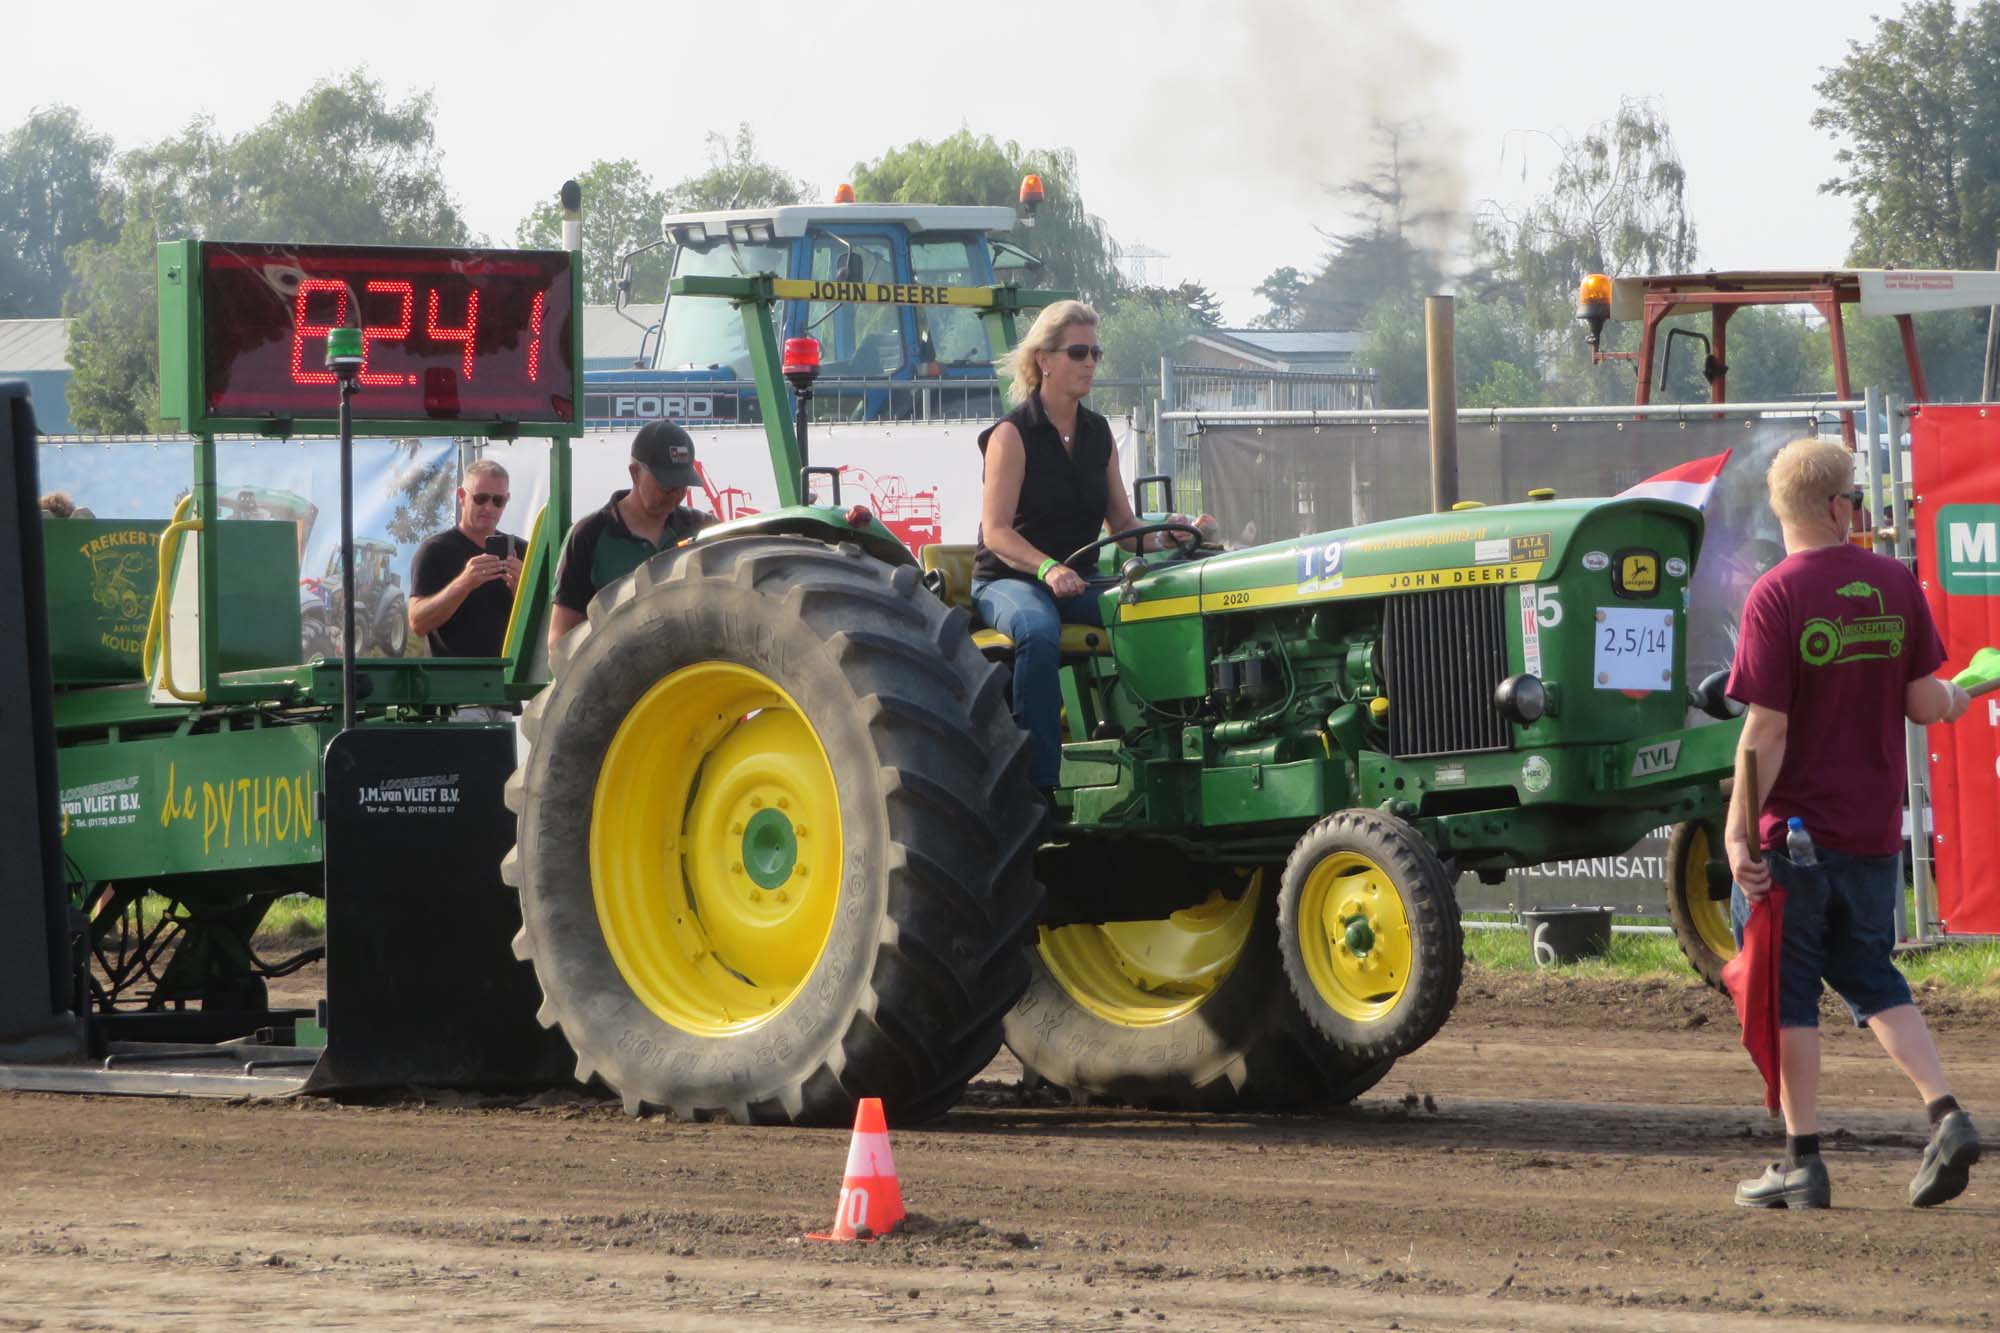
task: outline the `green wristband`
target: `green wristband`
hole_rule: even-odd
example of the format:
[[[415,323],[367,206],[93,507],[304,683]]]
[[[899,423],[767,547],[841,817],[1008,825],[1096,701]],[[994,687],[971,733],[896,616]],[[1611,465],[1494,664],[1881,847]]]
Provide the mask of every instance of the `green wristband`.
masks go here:
[[[1045,559],[1038,568],[1036,575],[1038,581],[1045,581],[1050,570],[1060,564],[1061,562],[1052,557]]]

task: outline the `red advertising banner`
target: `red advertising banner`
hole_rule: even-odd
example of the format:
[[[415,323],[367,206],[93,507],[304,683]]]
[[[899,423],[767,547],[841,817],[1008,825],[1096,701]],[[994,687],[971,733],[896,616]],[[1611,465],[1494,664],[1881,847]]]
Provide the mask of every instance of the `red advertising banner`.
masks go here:
[[[1948,652],[1942,675],[1956,674],[1979,648],[2000,643],[2000,411],[1980,406],[1923,406],[1912,424],[1915,538],[1919,577]],[[1931,727],[1927,734],[1939,911],[1947,934],[2000,934],[2000,692],[1974,699],[1971,713],[1953,724]]]

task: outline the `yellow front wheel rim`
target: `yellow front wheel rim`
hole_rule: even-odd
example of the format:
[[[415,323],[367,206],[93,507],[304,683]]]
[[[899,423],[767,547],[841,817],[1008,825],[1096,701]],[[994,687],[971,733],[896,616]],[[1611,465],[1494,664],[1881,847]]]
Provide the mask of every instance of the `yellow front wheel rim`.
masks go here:
[[[684,668],[659,681],[631,707],[607,750],[594,792],[589,842],[592,889],[600,929],[613,960],[636,996],[666,1024],[704,1036],[730,1036],[755,1028],[784,1010],[813,974],[828,941],[839,900],[842,839],[837,789],[823,744],[791,696],[761,673],[735,664],[710,662]]]
[[[1707,865],[1710,858],[1709,838],[1705,826],[1692,829],[1687,842],[1681,869],[1682,891],[1689,920],[1703,944],[1718,957],[1727,960],[1734,957],[1737,951],[1729,898],[1716,900],[1708,894]]]
[[[1372,1022],[1385,1016],[1403,996],[1411,977],[1413,952],[1408,907],[1390,875],[1374,860],[1360,852],[1340,851],[1329,854],[1311,869],[1300,896],[1296,926],[1305,968],[1318,994],[1339,1015],[1354,1022]]]
[[[1192,1013],[1217,989],[1241,956],[1255,918],[1261,887],[1261,871],[1234,901],[1217,890],[1202,903],[1161,919],[1075,925],[1039,931],[1038,954],[1056,981],[1075,1003],[1101,1020],[1121,1027],[1146,1028],[1172,1023]]]

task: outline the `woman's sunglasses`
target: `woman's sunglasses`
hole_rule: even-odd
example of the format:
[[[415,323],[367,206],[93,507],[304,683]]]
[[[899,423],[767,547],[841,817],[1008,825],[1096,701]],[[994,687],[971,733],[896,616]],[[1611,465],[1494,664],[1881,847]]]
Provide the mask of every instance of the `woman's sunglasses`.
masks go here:
[[[1078,343],[1065,346],[1060,349],[1070,360],[1081,363],[1087,359],[1097,363],[1102,361],[1104,354],[1104,349],[1101,345]]]
[[[497,493],[477,492],[470,497],[476,506],[492,505],[497,508],[504,508],[510,498],[508,494]]]

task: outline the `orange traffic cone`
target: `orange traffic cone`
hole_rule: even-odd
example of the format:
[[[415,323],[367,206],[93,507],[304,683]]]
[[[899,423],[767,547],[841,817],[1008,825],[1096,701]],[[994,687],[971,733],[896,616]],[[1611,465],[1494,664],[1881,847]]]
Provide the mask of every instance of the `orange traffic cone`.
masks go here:
[[[826,1241],[872,1240],[895,1231],[903,1225],[905,1214],[880,1098],[863,1098],[859,1104],[834,1223],[828,1233],[809,1233],[807,1239]]]

